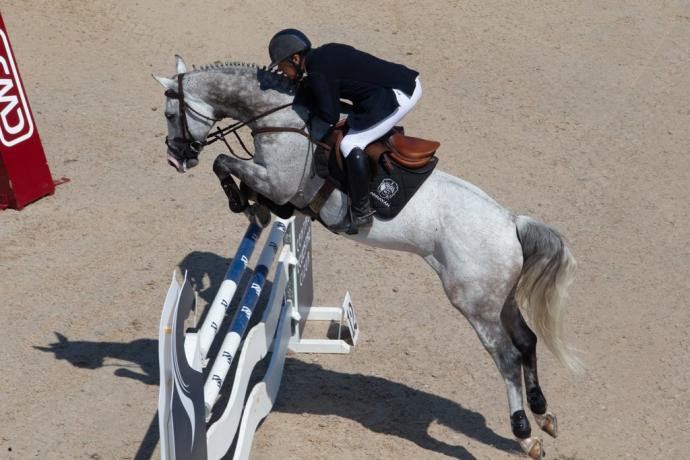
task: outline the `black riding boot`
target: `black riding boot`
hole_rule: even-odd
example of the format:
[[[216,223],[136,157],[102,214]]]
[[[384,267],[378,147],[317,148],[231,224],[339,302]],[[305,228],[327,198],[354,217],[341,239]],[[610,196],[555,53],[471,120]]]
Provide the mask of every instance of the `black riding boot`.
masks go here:
[[[351,225],[347,233],[352,234],[358,233],[358,228],[372,225],[374,211],[371,206],[369,195],[369,183],[371,175],[368,158],[360,148],[354,148],[346,158],[346,166],[351,203],[350,208]]]

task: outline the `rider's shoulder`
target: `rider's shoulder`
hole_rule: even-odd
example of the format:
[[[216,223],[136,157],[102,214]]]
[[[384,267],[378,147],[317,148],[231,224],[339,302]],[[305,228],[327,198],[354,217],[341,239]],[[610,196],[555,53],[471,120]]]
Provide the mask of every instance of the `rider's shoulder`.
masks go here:
[[[327,56],[340,53],[353,51],[354,49],[352,46],[340,43],[333,42],[324,44],[312,50],[312,55],[319,56]]]
[[[307,55],[307,68],[309,72],[322,72],[325,74],[330,74],[337,71],[336,69],[340,68],[343,62],[347,62],[352,55],[356,50],[352,46],[340,43],[327,43],[309,51]]]

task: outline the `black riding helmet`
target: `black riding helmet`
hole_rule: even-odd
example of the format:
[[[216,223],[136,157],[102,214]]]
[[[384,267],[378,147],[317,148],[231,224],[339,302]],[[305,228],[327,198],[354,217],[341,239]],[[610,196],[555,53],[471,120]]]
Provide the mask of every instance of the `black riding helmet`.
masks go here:
[[[304,33],[295,29],[284,29],[274,35],[269,44],[269,55],[271,60],[270,69],[276,66],[282,61],[297,53],[303,53],[307,51],[311,48],[311,43]]]

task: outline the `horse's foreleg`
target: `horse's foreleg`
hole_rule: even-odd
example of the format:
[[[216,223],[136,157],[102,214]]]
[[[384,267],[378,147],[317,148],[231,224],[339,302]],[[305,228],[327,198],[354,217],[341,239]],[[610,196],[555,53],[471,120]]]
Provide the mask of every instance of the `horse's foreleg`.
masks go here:
[[[255,192],[266,197],[271,198],[272,186],[269,180],[268,170],[263,166],[250,161],[239,160],[231,157],[226,157],[225,162],[230,169],[232,174],[238,178]]]

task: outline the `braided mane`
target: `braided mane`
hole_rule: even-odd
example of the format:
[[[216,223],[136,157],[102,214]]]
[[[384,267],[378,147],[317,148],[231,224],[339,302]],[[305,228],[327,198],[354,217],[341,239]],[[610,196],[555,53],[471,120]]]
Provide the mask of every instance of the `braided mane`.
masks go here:
[[[226,73],[231,71],[246,70],[251,70],[255,69],[262,83],[267,83],[279,89],[292,93],[296,90],[296,83],[285,75],[275,70],[269,70],[264,66],[258,66],[257,64],[237,61],[228,61],[224,62],[216,61],[215,62],[199,66],[192,65],[192,69],[189,73],[211,72],[216,71]]]

